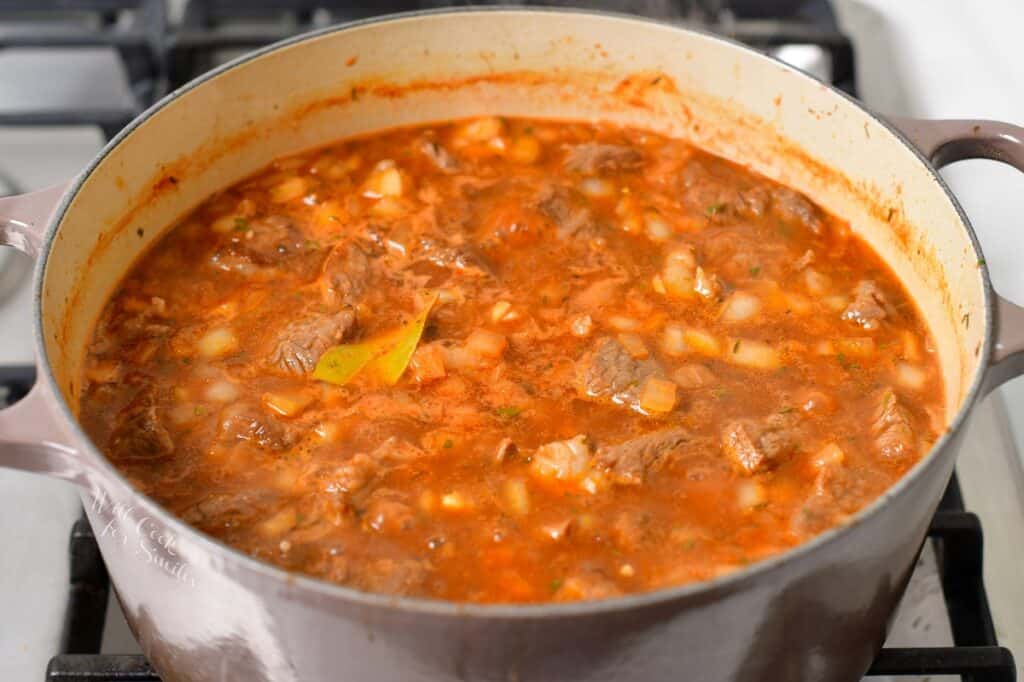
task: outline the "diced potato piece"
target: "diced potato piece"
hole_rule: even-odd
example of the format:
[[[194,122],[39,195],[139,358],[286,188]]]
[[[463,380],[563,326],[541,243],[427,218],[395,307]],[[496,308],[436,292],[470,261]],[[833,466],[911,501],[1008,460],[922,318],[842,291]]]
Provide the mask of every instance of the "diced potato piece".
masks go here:
[[[634,318],[620,315],[616,315],[609,317],[607,321],[609,326],[617,331],[624,332],[633,331],[640,328],[640,322]]]
[[[831,285],[830,279],[826,276],[811,268],[804,269],[804,282],[807,289],[810,294],[820,297],[825,295],[830,291]]]
[[[237,338],[231,329],[224,327],[216,327],[207,331],[198,341],[198,351],[203,357],[210,358],[215,358],[222,357],[231,353],[237,348],[238,344]]]
[[[241,228],[244,232],[244,227],[247,223],[246,219],[239,215],[232,213],[217,218],[211,225],[211,230],[217,233],[222,234],[230,233],[238,230]]]
[[[590,315],[583,314],[575,317],[572,321],[570,327],[573,335],[581,338],[589,336],[593,329],[593,321]]]
[[[442,508],[449,511],[459,512],[471,509],[473,505],[470,500],[458,492],[451,492],[442,495],[440,502]]]
[[[335,199],[330,199],[317,206],[315,213],[315,221],[319,229],[326,231],[336,231],[343,225],[347,217],[347,212],[341,203]]]
[[[603,178],[589,177],[582,180],[580,184],[580,191],[588,197],[595,198],[606,198],[615,195],[615,186],[609,181]]]
[[[464,143],[473,143],[486,142],[500,135],[504,132],[504,124],[498,117],[481,117],[472,120],[462,125],[456,133],[457,140]]]
[[[271,189],[269,194],[272,201],[276,203],[283,203],[298,199],[306,195],[309,190],[309,182],[305,178],[294,176],[276,185]]]
[[[404,179],[401,173],[392,160],[384,160],[377,164],[363,185],[363,196],[374,199],[379,199],[385,197],[399,197],[403,195],[405,187]]]
[[[648,412],[667,413],[674,409],[677,399],[677,386],[674,382],[652,376],[647,378],[642,385],[639,401],[640,407]]]
[[[827,307],[836,312],[842,312],[849,305],[849,298],[843,295],[833,295],[822,298],[822,300]]]
[[[411,358],[409,367],[412,379],[418,383],[425,383],[444,378],[446,374],[445,358],[443,349],[435,344],[427,344],[418,347]]]
[[[319,439],[325,443],[333,443],[338,441],[341,435],[341,430],[336,422],[321,422],[314,427],[314,432]]]
[[[896,380],[899,385],[904,388],[915,391],[919,391],[923,389],[927,383],[928,377],[927,371],[918,366],[902,362],[896,364]]]
[[[491,321],[496,323],[505,319],[512,309],[512,304],[508,301],[504,300],[500,300],[493,305],[490,312]]]
[[[720,319],[725,322],[730,323],[735,323],[747,321],[754,317],[761,309],[761,302],[757,297],[749,293],[741,291],[736,291],[729,298],[724,305],[722,310]]]
[[[671,323],[666,325],[663,331],[660,345],[663,352],[670,357],[678,357],[682,356],[687,352],[688,348],[685,338],[685,330],[681,325]]]
[[[630,355],[636,359],[646,359],[649,355],[649,351],[643,340],[639,335],[632,333],[622,333],[618,335],[618,340]]]
[[[799,315],[805,315],[810,314],[813,310],[813,302],[808,298],[800,294],[790,292],[784,294],[784,300],[787,309]]]
[[[673,232],[671,228],[664,218],[658,213],[654,211],[646,211],[644,214],[644,225],[647,236],[652,240],[659,242],[666,241],[672,236]]]
[[[678,367],[671,375],[674,382],[682,388],[687,389],[700,389],[715,384],[717,380],[714,374],[710,369],[703,365],[695,363],[690,363]]]
[[[578,435],[570,439],[562,441],[553,441],[538,448],[534,455],[532,463],[532,470],[541,477],[563,480],[575,480],[580,478],[589,470],[590,460],[590,447],[584,435]]]
[[[813,455],[811,459],[811,464],[817,469],[822,469],[830,467],[841,466],[845,461],[846,457],[844,452],[835,442],[830,442]]]
[[[390,196],[386,196],[376,201],[370,209],[370,213],[376,217],[387,218],[395,218],[406,214],[408,210],[408,205],[396,197]]]
[[[525,481],[520,478],[513,478],[505,481],[503,487],[503,494],[508,507],[512,514],[519,516],[524,516],[530,513],[530,502],[529,493]]]
[[[767,494],[763,484],[755,480],[750,479],[746,479],[739,482],[737,486],[737,501],[740,508],[747,512],[753,511],[767,502]]]
[[[923,356],[920,339],[915,333],[909,330],[903,330],[901,334],[902,354],[904,359],[913,363],[921,362]]]
[[[508,343],[504,335],[483,329],[475,329],[467,338],[465,342],[465,350],[471,354],[481,358],[493,360],[499,359],[503,355]]]
[[[205,399],[215,402],[230,403],[237,399],[239,395],[239,388],[233,383],[226,380],[218,380],[209,385],[204,393]]]
[[[437,495],[431,491],[427,490],[422,492],[419,498],[419,507],[425,512],[429,513],[434,511],[437,505]]]
[[[289,391],[267,392],[262,395],[261,400],[264,406],[273,412],[284,417],[294,417],[299,415],[314,402],[316,398],[310,391]]]
[[[758,340],[733,338],[728,341],[729,345],[726,354],[726,359],[731,363],[747,367],[766,370],[776,369],[781,366],[781,357],[777,350],[769,344]]]
[[[664,286],[668,294],[676,297],[685,298],[691,297],[696,293],[694,288],[697,263],[693,248],[683,248],[675,250],[668,254],[661,275]]]
[[[523,164],[532,164],[539,160],[542,150],[540,142],[537,138],[531,135],[521,135],[514,139],[508,150],[508,157],[515,162]]]
[[[691,328],[684,331],[684,340],[688,348],[693,351],[708,356],[718,356],[721,352],[721,345],[717,338],[705,331]]]
[[[262,535],[273,538],[279,537],[291,530],[297,525],[297,515],[296,510],[292,507],[286,507],[267,519],[260,523],[259,529]]]
[[[874,339],[869,337],[847,337],[835,339],[833,343],[837,351],[849,356],[858,357],[869,357],[875,354],[876,346]]]
[[[663,278],[660,274],[655,274],[652,278],[651,282],[653,290],[657,293],[663,295],[667,294],[667,290],[665,286]]]

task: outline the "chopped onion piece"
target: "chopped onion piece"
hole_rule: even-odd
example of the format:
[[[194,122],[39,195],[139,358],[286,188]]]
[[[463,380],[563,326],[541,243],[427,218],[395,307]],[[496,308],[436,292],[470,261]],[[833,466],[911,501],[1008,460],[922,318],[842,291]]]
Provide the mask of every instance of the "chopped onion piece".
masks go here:
[[[537,449],[533,457],[532,470],[542,477],[563,480],[575,480],[581,478],[586,472],[589,467],[590,459],[590,447],[584,435],[577,435],[571,439],[560,441],[554,441],[541,446]]]
[[[300,414],[316,400],[315,396],[310,391],[281,391],[264,393],[261,399],[265,407],[283,417],[294,417]]]
[[[848,306],[849,300],[845,295],[832,295],[824,298],[823,301],[827,307],[836,312],[841,312]]]
[[[512,308],[512,304],[508,301],[502,300],[495,303],[492,307],[490,313],[491,320],[496,323],[501,321],[506,318]]]
[[[572,334],[578,337],[587,337],[593,331],[593,321],[590,315],[577,315],[571,322],[571,330]]]
[[[896,381],[901,387],[916,391],[922,390],[925,386],[928,379],[928,375],[927,371],[918,366],[900,362],[896,364]]]
[[[618,315],[608,318],[608,323],[611,328],[621,332],[637,330],[640,326],[640,322],[633,318]]]
[[[647,234],[649,238],[655,241],[667,241],[672,235],[672,230],[666,221],[657,213],[653,211],[647,211],[644,216],[644,223]]]
[[[278,537],[291,530],[297,525],[297,514],[294,507],[286,507],[261,523],[259,527],[262,534],[269,537]]]
[[[822,469],[832,467],[841,466],[845,461],[846,457],[844,452],[836,443],[832,442],[826,445],[816,453],[811,460],[811,464],[817,469]]]
[[[696,329],[687,329],[684,333],[684,339],[688,348],[693,351],[708,356],[718,356],[721,352],[721,346],[717,338],[707,332]]]
[[[815,296],[823,296],[829,292],[831,285],[830,279],[826,276],[813,269],[808,267],[804,272],[804,281],[807,288],[808,292]]]
[[[452,492],[443,495],[440,501],[441,507],[450,511],[463,511],[471,508],[472,504],[468,499],[458,492]]]

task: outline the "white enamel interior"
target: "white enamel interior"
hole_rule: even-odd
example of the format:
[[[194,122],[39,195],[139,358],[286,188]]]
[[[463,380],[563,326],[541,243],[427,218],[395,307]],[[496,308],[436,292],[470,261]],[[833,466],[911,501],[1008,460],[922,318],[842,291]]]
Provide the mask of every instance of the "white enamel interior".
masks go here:
[[[406,17],[322,34],[248,60],[186,91],[157,110],[116,145],[88,175],[65,214],[47,262],[43,290],[43,333],[49,360],[64,396],[76,411],[81,363],[94,320],[120,277],[144,247],[206,196],[248,175],[277,156],[368,130],[489,113],[554,118],[612,120],[679,136],[801,190],[850,223],[900,275],[931,324],[947,387],[947,416],[951,420],[978,369],[985,330],[984,286],[974,251],[954,205],[922,163],[889,130],[841,96],[795,71],[718,39],[641,20],[597,15],[501,10]]]

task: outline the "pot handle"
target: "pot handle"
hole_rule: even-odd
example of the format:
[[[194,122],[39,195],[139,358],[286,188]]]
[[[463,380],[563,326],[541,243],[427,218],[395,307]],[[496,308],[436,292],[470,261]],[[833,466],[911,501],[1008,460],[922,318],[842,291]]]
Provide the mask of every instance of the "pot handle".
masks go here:
[[[1024,172],[1024,127],[1002,122],[982,120],[933,120],[891,117],[889,121],[937,168],[962,160],[978,158],[1000,161]],[[986,392],[1011,379],[1024,374],[1024,308],[996,294],[994,329],[994,340],[985,387]]]
[[[53,418],[48,405],[50,401],[44,384],[37,382],[27,396],[14,405],[0,411],[0,466],[46,474],[84,484],[84,472],[74,449],[55,440],[63,440],[63,432]],[[35,258],[41,251],[45,231],[69,183],[63,183],[36,192],[8,197],[0,198],[0,245],[10,246]]]

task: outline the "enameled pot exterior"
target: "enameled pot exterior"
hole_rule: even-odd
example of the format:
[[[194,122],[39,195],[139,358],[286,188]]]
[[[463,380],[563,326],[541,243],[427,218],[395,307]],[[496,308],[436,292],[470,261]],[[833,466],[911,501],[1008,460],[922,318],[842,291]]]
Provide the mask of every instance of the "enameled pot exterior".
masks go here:
[[[0,414],[0,464],[75,480],[125,612],[145,654],[167,682],[334,680],[737,680],[858,680],[882,643],[889,617],[902,592],[960,446],[963,422],[988,373],[989,385],[1020,371],[1024,313],[1003,301],[996,307],[976,242],[958,207],[924,159],[887,125],[825,86],[749,50],[710,36],[630,18],[567,12],[500,10],[411,15],[330,30],[272,48],[220,70],[171,96],[133,124],[72,185],[0,202],[0,241],[39,255],[35,328],[41,380],[27,399]],[[81,355],[100,304],[136,255],[168,224],[207,194],[258,168],[275,155],[362,130],[483,113],[605,119],[648,126],[687,138],[800,188],[845,217],[897,271],[930,321],[947,386],[949,429],[929,455],[887,494],[848,523],[793,551],[707,583],[602,602],[521,607],[475,606],[370,595],[296,576],[254,561],[190,529],[131,488],[90,443],[74,420]],[[919,122],[904,127],[936,163],[973,154],[1024,163],[1017,128],[974,123],[952,129]]]

